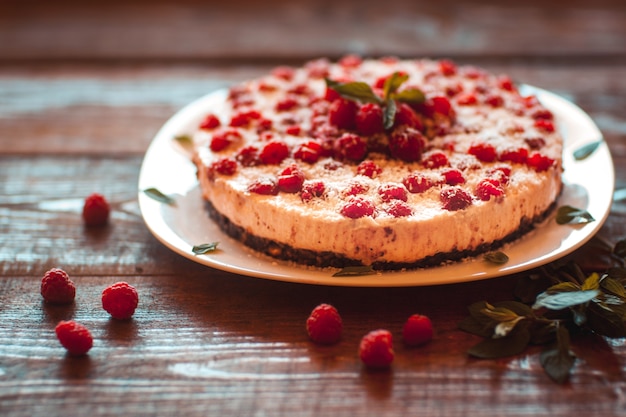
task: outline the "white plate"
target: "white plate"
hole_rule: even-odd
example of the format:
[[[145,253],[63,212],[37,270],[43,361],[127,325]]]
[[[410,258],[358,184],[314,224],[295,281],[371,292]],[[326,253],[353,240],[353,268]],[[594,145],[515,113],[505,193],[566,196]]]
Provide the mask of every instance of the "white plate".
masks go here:
[[[146,225],[158,240],[175,252],[198,263],[217,269],[253,277],[300,283],[346,286],[388,287],[429,285],[471,281],[501,276],[530,269],[550,262],[570,253],[588,241],[600,228],[609,214],[614,186],[614,171],[610,152],[604,141],[590,157],[580,161],[573,158],[573,151],[586,144],[602,140],[602,134],[587,114],[570,102],[550,92],[524,85],[523,94],[536,94],[542,103],[554,112],[565,140],[564,155],[564,191],[558,202],[558,206],[568,204],[588,211],[597,221],[577,226],[556,224],[553,215],[533,231],[502,249],[511,259],[504,265],[490,264],[479,258],[443,266],[417,270],[381,272],[371,275],[332,277],[337,268],[311,268],[273,259],[255,252],[223,233],[207,214],[196,179],[194,166],[173,140],[175,136],[193,131],[205,114],[220,104],[225,98],[225,91],[218,91],[193,102],[174,115],[159,131],[145,155],[139,178],[139,204]],[[147,196],[143,191],[151,187],[176,198],[176,206],[161,203]],[[219,250],[206,255],[196,255],[191,251],[194,245],[219,241]]]

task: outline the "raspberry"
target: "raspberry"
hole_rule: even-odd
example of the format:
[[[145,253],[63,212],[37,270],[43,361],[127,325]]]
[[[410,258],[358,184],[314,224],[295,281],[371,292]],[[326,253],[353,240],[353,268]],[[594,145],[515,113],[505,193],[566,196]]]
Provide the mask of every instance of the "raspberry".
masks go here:
[[[357,110],[357,104],[350,100],[341,98],[333,101],[330,105],[328,112],[330,124],[340,129],[345,129],[350,130],[354,129]]]
[[[372,202],[362,197],[357,196],[353,196],[342,206],[340,210],[341,214],[345,216],[350,218],[355,219],[367,216],[372,216],[375,212],[375,208]]]
[[[238,141],[242,138],[240,133],[234,129],[228,129],[221,132],[219,132],[213,135],[209,147],[214,152],[218,152],[224,149],[230,145],[230,144]]]
[[[230,158],[223,158],[213,163],[209,167],[209,177],[213,179],[213,173],[216,172],[223,175],[232,175],[236,173],[237,169],[237,162]]]
[[[445,153],[438,151],[436,151],[429,154],[423,159],[422,163],[426,168],[433,169],[441,167],[447,166],[449,162],[447,157]]]
[[[465,191],[458,187],[449,187],[444,189],[440,193],[440,198],[443,204],[443,208],[450,211],[455,211],[463,209],[471,205],[472,203],[472,197]]]
[[[365,157],[367,150],[367,143],[364,139],[357,135],[348,133],[344,133],[335,143],[335,155],[337,159],[345,159],[355,161],[360,161]]]
[[[234,127],[242,127],[249,126],[252,121],[257,120],[261,118],[261,114],[257,111],[253,110],[248,110],[250,111],[245,111],[234,114],[231,119],[229,126]]]
[[[469,154],[476,156],[477,159],[484,162],[493,162],[497,156],[496,148],[492,145],[480,142],[476,144],[471,145],[468,151]]]
[[[498,80],[498,84],[501,89],[512,92],[516,90],[515,85],[509,76],[501,76]]]
[[[504,191],[500,185],[499,181],[491,178],[487,178],[480,181],[477,186],[475,190],[475,194],[480,200],[485,201],[489,201],[492,196],[497,198],[503,195]]]
[[[387,183],[381,185],[378,189],[378,193],[381,197],[383,201],[400,200],[406,202],[408,198],[407,193],[407,189],[403,185],[391,183]]]
[[[235,158],[241,165],[247,167],[256,165],[259,163],[258,154],[258,148],[251,146],[246,146],[239,150],[236,155]]]
[[[359,356],[361,360],[367,367],[374,368],[386,368],[390,366],[394,358],[394,353],[391,333],[388,330],[380,329],[367,333],[361,340],[359,347]]]
[[[554,117],[552,112],[546,109],[537,109],[530,115],[535,119],[553,120]]]
[[[451,185],[456,185],[465,183],[465,179],[461,171],[457,169],[451,168],[442,172],[442,174],[444,178],[446,184]]]
[[[302,144],[295,150],[294,154],[294,158],[301,160],[305,162],[313,164],[320,158],[322,151],[322,145],[315,141],[309,141]]]
[[[302,128],[298,125],[290,125],[292,126],[288,126],[285,130],[285,134],[286,133],[289,135],[295,136],[299,136],[302,132]]]
[[[426,316],[417,314],[413,314],[408,318],[403,327],[402,334],[404,343],[408,346],[417,346],[425,344],[432,340],[433,336],[433,328],[431,320]]]
[[[440,60],[439,63],[439,68],[442,74],[446,76],[451,76],[456,74],[457,72],[457,68],[454,62],[453,62],[449,60]]]
[[[421,120],[417,114],[410,106],[405,103],[398,103],[396,112],[394,120],[394,126],[406,126],[414,129],[419,131],[423,130],[423,125]]]
[[[264,164],[276,165],[283,161],[289,154],[289,149],[285,143],[278,141],[269,141],[261,150],[259,156],[260,161]]]
[[[266,177],[262,177],[257,179],[248,186],[248,191],[258,194],[265,195],[274,195],[278,194],[278,186],[275,180],[271,178]]]
[[[491,95],[485,98],[485,103],[493,107],[499,107],[503,106],[504,102],[503,98],[501,96],[497,95]]]
[[[132,317],[138,304],[138,293],[134,287],[125,282],[118,282],[104,289],[102,293],[102,308],[106,311],[115,319],[124,320]]]
[[[459,105],[473,105],[477,104],[478,101],[475,95],[470,93],[467,93],[462,95],[458,96],[456,100]]]
[[[360,163],[357,167],[356,171],[357,175],[363,175],[371,178],[375,178],[382,173],[382,169],[372,160],[365,160]]]
[[[90,332],[85,326],[70,320],[70,321],[60,321],[55,328],[55,332],[59,341],[69,354],[75,356],[85,355],[93,346],[93,338]]]
[[[395,217],[403,217],[410,216],[413,211],[411,207],[405,202],[401,200],[392,200],[386,205],[385,211],[389,214]]]
[[[271,71],[272,75],[278,78],[288,81],[292,80],[295,74],[295,72],[294,68],[287,66],[278,66]]]
[[[53,268],[45,273],[42,279],[40,292],[43,297],[45,302],[56,304],[67,304],[74,301],[76,289],[74,284],[71,280],[66,272],[61,269]]]
[[[367,192],[369,188],[366,184],[360,183],[362,182],[352,181],[344,191],[343,194],[348,196],[362,194]]]
[[[516,149],[509,149],[501,152],[498,158],[501,161],[507,161],[515,163],[525,163],[528,157],[528,150],[525,148],[518,148]]]
[[[304,174],[296,164],[291,164],[281,171],[279,175],[277,184],[280,191],[288,193],[296,193],[301,190],[305,179]]]
[[[359,108],[356,114],[355,119],[356,128],[359,134],[366,136],[370,136],[384,131],[383,122],[383,113],[382,109],[378,104],[372,103],[366,103]]]
[[[298,106],[298,101],[292,98],[287,98],[282,100],[277,103],[275,109],[277,112],[281,112],[286,111],[293,109]]]
[[[326,88],[324,98],[326,101],[331,102],[341,98],[341,95],[335,90],[331,88],[327,87]]]
[[[85,225],[92,227],[105,225],[108,221],[110,212],[110,207],[106,199],[103,195],[97,193],[93,193],[86,198],[83,206],[82,215]]]
[[[527,165],[534,169],[535,171],[540,172],[546,171],[548,169],[556,162],[552,159],[537,152],[534,152],[527,160]]]
[[[404,178],[402,182],[409,192],[414,193],[420,193],[424,192],[435,185],[435,183],[427,177],[421,174],[417,173],[411,173]]]
[[[448,98],[444,96],[433,96],[418,106],[421,112],[428,117],[432,118],[437,115],[446,117],[451,118],[455,116],[455,113]]]
[[[336,343],[340,340],[343,328],[342,319],[335,307],[328,304],[321,304],[313,309],[306,321],[306,329],[309,336],[314,342],[322,344],[332,344]]]
[[[524,139],[525,143],[530,147],[528,148],[535,150],[543,148],[545,145],[545,141],[542,137],[538,137],[536,138],[526,138]]]
[[[419,161],[421,157],[426,142],[424,136],[416,130],[409,128],[402,128],[395,131],[391,136],[389,146],[392,157],[408,162]]]
[[[321,181],[312,181],[310,182],[305,182],[302,187],[301,195],[300,195],[303,202],[307,202],[311,200],[315,197],[323,197],[325,190],[325,184]]]
[[[536,119],[534,123],[535,127],[546,132],[554,132],[555,128],[553,122],[549,120],[543,119]]]
[[[360,56],[352,54],[343,57],[339,60],[339,64],[344,67],[349,68],[356,68],[360,66],[363,60]]]
[[[221,124],[220,120],[216,115],[212,114],[208,114],[200,124],[198,128],[203,129],[209,130],[214,129],[220,126]]]

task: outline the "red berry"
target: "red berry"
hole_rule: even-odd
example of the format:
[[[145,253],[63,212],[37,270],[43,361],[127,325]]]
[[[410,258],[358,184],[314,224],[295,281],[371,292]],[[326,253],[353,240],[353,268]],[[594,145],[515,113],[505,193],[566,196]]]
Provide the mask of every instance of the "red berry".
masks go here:
[[[535,119],[539,119],[552,120],[554,117],[552,112],[546,109],[541,108],[536,110],[530,115]]]
[[[458,187],[449,187],[443,189],[440,193],[440,199],[443,204],[443,208],[450,211],[455,211],[463,209],[471,205],[472,203],[472,197],[465,191]]]
[[[69,354],[75,356],[85,355],[93,346],[93,338],[90,332],[85,326],[71,320],[69,321],[60,321],[55,328],[55,332],[59,341]]]
[[[348,196],[361,194],[366,193],[369,189],[367,185],[360,182],[354,181],[349,184],[349,186],[344,190],[343,194]]]
[[[457,169],[451,168],[450,169],[444,170],[442,173],[445,183],[449,185],[456,185],[465,183],[465,179],[461,171]]]
[[[337,91],[332,89],[332,88],[327,87],[325,91],[324,99],[329,102],[332,102],[336,100],[341,98],[341,96]]]
[[[350,218],[355,219],[367,216],[372,216],[375,212],[375,208],[372,202],[362,197],[357,196],[353,196],[341,207],[340,212],[345,216]]]
[[[498,84],[501,89],[512,92],[516,90],[515,85],[509,76],[501,76],[498,80]]]
[[[322,151],[322,145],[315,141],[309,141],[302,144],[295,150],[294,154],[294,158],[301,160],[305,162],[313,164],[320,158]]]
[[[214,177],[214,172],[224,175],[234,175],[237,170],[237,163],[234,159],[228,158],[223,158],[213,163],[209,167],[209,177],[212,178]]]
[[[237,130],[233,129],[228,129],[221,132],[216,133],[212,136],[211,141],[209,147],[214,152],[218,152],[224,149],[232,143],[236,142],[241,140],[242,136]]]
[[[538,172],[542,172],[548,170],[555,162],[554,160],[537,152],[531,154],[527,160],[527,165],[534,169],[534,170]]]
[[[405,217],[411,215],[413,211],[411,207],[404,201],[400,200],[390,200],[386,207],[385,211],[389,214],[395,217]]]
[[[351,54],[343,57],[339,60],[339,64],[344,67],[349,68],[355,68],[360,66],[362,62],[362,58],[357,55]]]
[[[439,63],[439,68],[442,74],[446,76],[451,76],[456,74],[457,70],[455,63],[449,60],[440,60]]]
[[[302,130],[302,128],[298,125],[290,125],[292,126],[288,126],[285,130],[285,134],[286,133],[293,136],[298,136],[301,134]]]
[[[240,149],[236,154],[235,159],[243,166],[247,167],[256,165],[259,163],[258,154],[258,148],[251,146],[247,146]]]
[[[417,114],[408,104],[404,103],[398,103],[396,112],[394,120],[394,126],[407,126],[414,129],[419,131],[423,130],[423,126],[422,122],[420,118]]]
[[[402,182],[409,192],[414,193],[420,193],[424,192],[435,185],[433,181],[427,177],[421,174],[417,173],[411,173],[404,178]]]
[[[394,358],[394,353],[392,339],[392,335],[388,330],[380,329],[367,333],[361,340],[359,347],[359,356],[361,360],[367,367],[374,368],[385,368],[390,366]]]
[[[289,149],[285,143],[278,141],[269,141],[261,150],[259,156],[259,160],[264,164],[276,165],[283,161],[289,154]]]
[[[311,200],[316,197],[323,197],[325,190],[325,184],[321,181],[311,181],[309,182],[305,182],[302,187],[302,190],[300,195],[303,202],[307,202]]]
[[[381,185],[378,189],[378,193],[381,197],[383,201],[399,200],[407,202],[408,197],[408,193],[406,188],[402,185],[394,183],[387,183]]]
[[[543,148],[545,145],[545,141],[542,137],[538,137],[536,138],[526,138],[524,139],[525,143],[530,147],[528,148],[535,150]]]
[[[335,141],[335,157],[338,159],[345,159],[355,161],[359,161],[364,158],[367,152],[367,142],[361,137],[357,135],[349,133],[344,133],[340,138]]]
[[[502,97],[498,95],[491,95],[485,98],[485,103],[486,103],[493,107],[501,107],[504,103],[504,101]]]
[[[404,343],[409,346],[417,346],[425,344],[432,340],[433,336],[433,328],[431,320],[427,316],[415,314],[408,318],[403,327],[402,334]]]
[[[355,119],[356,128],[359,134],[366,136],[370,136],[384,131],[383,122],[383,113],[382,109],[378,104],[372,103],[366,103],[359,108],[356,114]]]
[[[343,328],[342,320],[336,308],[328,304],[321,304],[313,309],[306,321],[306,329],[308,334],[312,341],[322,344],[332,344],[336,343],[340,340]]]
[[[467,93],[462,95],[458,96],[456,100],[459,105],[473,105],[477,104],[478,101],[475,95],[470,93]]]
[[[330,105],[328,112],[330,124],[340,129],[345,129],[350,130],[354,129],[357,110],[358,106],[355,102],[347,99],[339,98],[341,99],[334,100]]]
[[[451,118],[455,116],[455,112],[448,98],[444,96],[434,96],[429,98],[423,103],[418,106],[419,110],[428,117],[432,118],[437,115],[446,117]]]
[[[492,145],[481,142],[471,145],[468,151],[469,154],[476,156],[477,159],[484,162],[493,162],[497,156],[496,148]]]
[[[363,175],[371,178],[375,178],[382,173],[382,169],[372,160],[365,160],[360,163],[357,167],[356,171],[358,175]]]
[[[104,289],[102,293],[102,308],[106,311],[115,319],[123,320],[131,318],[135,311],[138,305],[138,293],[134,287],[125,282],[118,282]]]
[[[430,153],[423,159],[422,163],[426,168],[433,169],[441,167],[447,166],[449,162],[446,154],[440,151],[435,151]]]
[[[275,109],[277,112],[281,112],[286,111],[293,109],[298,106],[298,101],[292,98],[289,97],[280,101],[276,104]]]
[[[295,73],[295,69],[291,67],[285,66],[278,66],[271,71],[272,75],[278,78],[280,78],[284,80],[289,81],[293,79]]]
[[[103,226],[108,222],[110,211],[110,207],[106,199],[103,195],[97,193],[93,193],[86,198],[83,206],[82,215],[84,222],[87,226]]]
[[[212,114],[208,114],[202,122],[200,123],[199,128],[209,130],[214,129],[220,126],[221,124],[220,120],[216,115]]]
[[[300,191],[304,182],[305,178],[304,174],[296,164],[291,164],[282,170],[278,177],[277,185],[280,191],[288,193],[296,193]]]
[[[535,127],[546,132],[554,132],[555,130],[554,124],[551,120],[541,119],[537,119],[534,123]]]
[[[528,150],[525,148],[518,148],[516,149],[509,149],[501,152],[498,159],[501,161],[509,161],[515,163],[525,163],[528,157]]]
[[[76,289],[74,284],[71,280],[66,272],[61,269],[53,268],[45,273],[42,279],[40,292],[43,297],[45,302],[56,304],[67,304],[74,301]]]
[[[249,125],[252,121],[256,120],[261,119],[261,115],[258,111],[252,110],[248,110],[250,111],[245,111],[234,114],[232,117],[229,125],[232,127],[244,127]]]
[[[262,177],[257,179],[248,186],[248,191],[258,194],[265,195],[274,195],[278,194],[278,187],[277,183],[274,179],[267,177]]]
[[[487,178],[480,181],[477,186],[475,190],[475,194],[480,200],[485,201],[489,201],[493,197],[500,197],[504,195],[504,191],[501,186],[499,181],[495,179],[491,178]]]
[[[426,141],[423,135],[416,130],[409,128],[399,128],[391,136],[389,146],[391,155],[395,158],[408,162],[420,161]]]

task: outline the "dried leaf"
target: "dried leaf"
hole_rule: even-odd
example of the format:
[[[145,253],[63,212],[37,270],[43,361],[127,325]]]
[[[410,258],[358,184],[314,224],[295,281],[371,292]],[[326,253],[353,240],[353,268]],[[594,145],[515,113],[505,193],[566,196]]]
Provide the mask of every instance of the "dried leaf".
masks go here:
[[[501,265],[506,263],[509,261],[509,257],[503,252],[499,251],[494,251],[496,252],[491,252],[487,253],[482,257],[486,261],[497,265]]]
[[[557,341],[556,346],[543,351],[540,356],[540,362],[546,373],[557,383],[563,383],[568,380],[571,370],[576,360],[576,358],[570,350],[569,334],[567,330],[564,326],[559,326],[557,330]]]
[[[371,266],[348,266],[350,267],[345,267],[331,276],[335,277],[356,276],[369,275],[377,273]]]
[[[153,188],[148,188],[143,191],[146,195],[155,200],[169,205],[176,205],[176,202],[174,198],[170,196],[163,193],[157,189],[152,187]]]
[[[195,254],[204,254],[215,251],[217,249],[219,242],[213,242],[211,243],[207,243],[193,246],[192,251]]]
[[[512,332],[506,337],[494,339],[492,338],[488,338],[475,345],[468,350],[468,354],[477,358],[490,359],[495,359],[515,355],[521,353],[528,346],[530,339],[530,331],[525,327],[521,327]]]

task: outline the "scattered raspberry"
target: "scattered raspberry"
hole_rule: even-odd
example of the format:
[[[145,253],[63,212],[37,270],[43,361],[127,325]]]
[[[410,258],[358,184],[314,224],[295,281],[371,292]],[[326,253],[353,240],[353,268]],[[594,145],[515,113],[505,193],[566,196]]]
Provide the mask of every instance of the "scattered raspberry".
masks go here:
[[[295,69],[291,67],[287,66],[278,66],[271,71],[272,75],[278,78],[288,81],[292,80],[295,74]]]
[[[446,166],[450,163],[446,154],[440,151],[435,151],[430,153],[423,159],[422,163],[426,168],[433,169]]]
[[[361,137],[355,134],[345,133],[335,142],[335,156],[339,159],[345,159],[355,161],[360,161],[365,157],[367,150],[367,142]]]
[[[480,181],[476,187],[475,191],[475,195],[482,201],[487,201],[491,199],[491,197],[500,197],[504,195],[504,191],[500,184],[500,182],[496,179],[491,178],[487,178]]]
[[[381,197],[383,201],[387,202],[393,200],[400,200],[406,202],[408,198],[408,194],[407,190],[403,185],[395,183],[386,183],[381,185],[378,189],[378,193]]]
[[[392,200],[386,205],[385,210],[386,212],[394,217],[403,217],[410,216],[413,212],[412,208],[405,201],[399,200]]]
[[[209,166],[209,177],[213,179],[213,173],[215,172],[224,175],[234,175],[237,170],[237,163],[234,159],[228,158],[223,158],[217,161],[216,161]]]
[[[363,175],[371,178],[375,178],[382,173],[382,169],[372,160],[365,160],[360,163],[357,167],[356,171],[358,175]]]
[[[554,124],[551,120],[541,119],[536,119],[534,123],[534,126],[538,129],[547,132],[554,132],[555,128]]]
[[[60,321],[55,328],[56,335],[62,346],[67,350],[70,355],[77,356],[86,354],[93,347],[93,337],[87,328],[80,324],[70,320],[70,321]]]
[[[344,195],[349,196],[354,195],[363,194],[367,192],[369,188],[366,184],[356,181],[352,181],[343,192]]]
[[[392,335],[388,330],[380,329],[367,333],[361,340],[359,348],[359,356],[361,360],[367,367],[374,368],[385,368],[390,366],[394,358],[394,354],[392,342]]]
[[[440,198],[443,204],[443,208],[450,211],[454,211],[464,209],[472,204],[472,197],[465,191],[458,187],[450,187],[443,189],[440,193]]]
[[[356,128],[359,134],[367,136],[370,136],[384,131],[383,124],[383,113],[382,109],[378,104],[372,103],[366,103],[359,108],[355,117]]]
[[[216,115],[212,114],[208,114],[202,122],[200,123],[199,128],[209,130],[214,129],[220,126],[221,124],[220,120]]]
[[[492,145],[480,142],[482,143],[477,143],[470,146],[468,153],[474,156],[481,161],[486,162],[493,162],[497,156],[496,148]]]
[[[509,149],[501,152],[498,158],[501,161],[509,161],[515,163],[525,163],[528,157],[528,150],[525,148],[517,148],[515,149]]]
[[[332,344],[336,343],[340,340],[343,328],[341,317],[335,307],[328,304],[321,304],[314,308],[306,322],[306,329],[309,336],[314,342],[322,344]]]
[[[109,204],[104,196],[97,193],[93,193],[86,198],[83,206],[82,215],[85,225],[92,227],[105,225],[108,221],[110,212],[110,208]]]
[[[415,129],[407,128],[399,128],[391,136],[389,146],[392,157],[408,162],[420,161],[426,141],[423,135]]]
[[[396,112],[394,120],[394,126],[398,127],[401,126],[406,126],[414,129],[419,131],[423,130],[423,124],[420,118],[417,114],[408,104],[404,103],[398,103]]]
[[[304,174],[296,164],[291,164],[282,170],[279,174],[277,184],[280,191],[288,193],[296,193],[300,191],[304,182],[305,178]]]
[[[367,216],[371,216],[375,214],[375,209],[374,204],[370,201],[362,197],[355,196],[352,197],[341,207],[340,212],[345,216],[350,218],[355,219]]]
[[[528,157],[527,161],[527,165],[534,169],[535,171],[539,172],[543,172],[550,168],[555,162],[554,160],[537,152],[536,152]]]
[[[259,160],[264,164],[276,165],[283,161],[289,154],[289,149],[285,143],[278,141],[269,141],[261,150],[259,156]]]
[[[409,346],[417,346],[422,345],[432,340],[433,336],[433,328],[431,320],[427,316],[415,314],[408,318],[403,327],[402,334],[404,343]]]
[[[354,129],[357,110],[358,108],[357,104],[353,101],[341,98],[333,101],[330,105],[328,112],[330,124],[340,129],[345,129],[350,130]]]
[[[404,178],[402,182],[409,192],[414,193],[420,193],[424,192],[435,185],[433,181],[427,177],[421,174],[417,173],[411,173]]]
[[[275,108],[277,112],[287,111],[293,109],[298,106],[298,101],[292,98],[289,97],[285,99],[280,101],[276,104],[276,108]]]
[[[261,115],[258,111],[252,110],[248,110],[250,111],[245,111],[234,114],[231,119],[229,126],[234,127],[243,127],[248,126],[255,120],[261,119]]]
[[[236,155],[235,158],[241,165],[247,167],[256,165],[259,163],[258,152],[258,148],[251,146],[246,146],[239,150]]]
[[[531,148],[529,149],[537,150],[543,148],[545,145],[545,141],[544,139],[540,137],[535,137],[537,138],[525,138],[524,140],[526,144]]]
[[[298,159],[311,164],[317,162],[321,155],[322,151],[322,145],[315,141],[309,141],[302,144],[295,150],[294,154],[294,158]]]
[[[449,185],[456,185],[465,183],[465,178],[460,170],[453,168],[443,170],[442,174],[444,177],[445,183]]]
[[[457,97],[456,100],[459,105],[473,105],[477,104],[478,101],[475,95],[470,93],[466,93]]]
[[[446,76],[451,76],[456,74],[457,72],[457,68],[455,63],[449,60],[440,60],[439,63],[439,68],[442,74]]]
[[[504,100],[501,96],[497,95],[490,95],[485,98],[485,103],[493,107],[499,107],[503,106],[504,102]]]
[[[344,67],[351,68],[356,68],[360,66],[363,60],[360,56],[352,54],[343,57],[339,60],[339,64]]]
[[[132,317],[138,304],[138,293],[134,287],[125,282],[118,282],[104,289],[102,293],[102,306],[114,319],[124,320]]]
[[[541,108],[536,110],[530,115],[535,119],[538,119],[553,120],[554,117],[552,112],[546,109]]]
[[[289,135],[295,136],[299,136],[302,132],[302,130],[301,126],[297,125],[292,125],[290,126],[289,126],[285,129],[285,133]]]
[[[501,76],[498,81],[498,84],[501,89],[512,92],[516,90],[515,85],[509,76]]]
[[[443,116],[447,118],[451,118],[455,117],[455,112],[448,98],[444,96],[435,96],[428,98],[425,102],[418,106],[419,110],[428,117],[433,118],[437,116]]]
[[[322,197],[325,192],[325,184],[321,181],[311,181],[309,182],[305,182],[302,187],[302,190],[300,195],[303,202],[307,202],[311,200],[316,197]]]
[[[66,272],[61,269],[53,268],[45,273],[42,279],[40,292],[43,297],[45,302],[56,304],[67,304],[74,301],[76,289],[74,284],[71,280]]]
[[[278,195],[278,187],[277,182],[272,178],[266,177],[262,177],[257,179],[248,186],[248,191],[258,194],[265,195]]]

